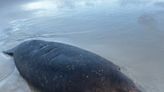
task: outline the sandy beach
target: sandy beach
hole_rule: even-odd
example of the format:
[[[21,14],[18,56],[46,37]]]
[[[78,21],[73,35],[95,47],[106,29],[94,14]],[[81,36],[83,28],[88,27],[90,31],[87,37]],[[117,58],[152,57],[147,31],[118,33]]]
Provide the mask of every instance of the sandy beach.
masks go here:
[[[40,39],[59,42],[66,43],[85,49],[100,55],[106,58],[116,64],[120,66],[122,71],[136,82],[141,88],[145,92],[163,92],[164,84],[164,66],[163,58],[164,52],[164,9],[164,0],[88,0],[27,0],[16,0],[8,1],[10,0],[0,1],[0,11],[1,9],[0,18],[0,51],[6,50],[11,48],[24,41],[30,39]],[[26,81],[21,77],[15,66],[13,59],[4,55],[3,53],[0,53],[0,92],[36,92],[30,88]]]

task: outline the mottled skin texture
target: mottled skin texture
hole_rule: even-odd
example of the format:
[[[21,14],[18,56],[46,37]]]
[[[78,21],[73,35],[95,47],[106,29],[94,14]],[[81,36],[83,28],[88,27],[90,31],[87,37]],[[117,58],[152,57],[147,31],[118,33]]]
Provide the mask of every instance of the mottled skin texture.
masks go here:
[[[28,82],[35,87],[43,92],[140,92],[132,81],[122,73],[120,71],[119,67],[115,65],[111,62],[95,54],[79,48],[69,45],[55,42],[51,42],[38,40],[29,40],[31,41],[26,41],[22,43],[13,49],[5,52],[3,52],[10,55],[14,58],[16,66],[23,77]]]

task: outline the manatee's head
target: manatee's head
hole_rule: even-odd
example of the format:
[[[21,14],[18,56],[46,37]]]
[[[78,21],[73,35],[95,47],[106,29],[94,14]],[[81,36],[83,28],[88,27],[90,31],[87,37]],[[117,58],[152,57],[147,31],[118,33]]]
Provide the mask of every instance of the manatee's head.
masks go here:
[[[140,88],[137,86],[139,85],[137,85],[130,79],[125,75],[123,73],[119,72],[117,73],[113,76],[112,77],[112,81],[111,79],[112,83],[111,86],[112,84],[112,92],[142,92]]]

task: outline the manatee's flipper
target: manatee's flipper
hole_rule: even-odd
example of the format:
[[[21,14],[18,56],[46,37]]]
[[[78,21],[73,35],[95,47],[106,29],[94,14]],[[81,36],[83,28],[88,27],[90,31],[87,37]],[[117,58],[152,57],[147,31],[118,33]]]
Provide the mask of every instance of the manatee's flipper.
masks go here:
[[[10,49],[2,52],[5,54],[10,55],[8,56],[13,56],[16,48],[11,48],[13,49]]]

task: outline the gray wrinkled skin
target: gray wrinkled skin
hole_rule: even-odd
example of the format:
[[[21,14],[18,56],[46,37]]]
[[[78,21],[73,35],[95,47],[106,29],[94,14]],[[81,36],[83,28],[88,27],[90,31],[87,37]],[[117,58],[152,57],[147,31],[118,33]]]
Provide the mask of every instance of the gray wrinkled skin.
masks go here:
[[[122,73],[120,71],[119,67],[115,65],[111,62],[95,54],[79,48],[65,44],[54,42],[50,42],[38,40],[29,40],[31,41],[26,41],[22,43],[13,49],[5,52],[3,52],[7,54],[13,56],[16,66],[18,69],[20,73],[27,82],[43,92],[141,92],[129,78]]]

